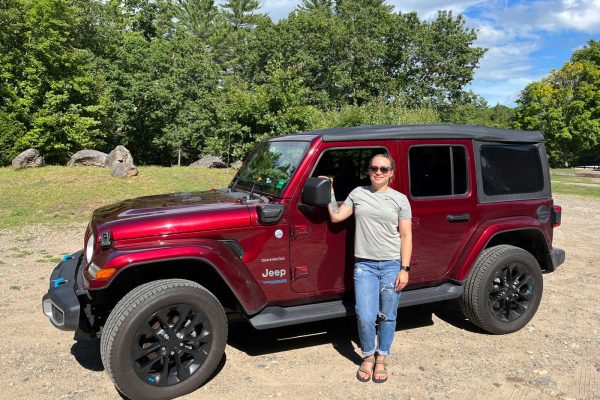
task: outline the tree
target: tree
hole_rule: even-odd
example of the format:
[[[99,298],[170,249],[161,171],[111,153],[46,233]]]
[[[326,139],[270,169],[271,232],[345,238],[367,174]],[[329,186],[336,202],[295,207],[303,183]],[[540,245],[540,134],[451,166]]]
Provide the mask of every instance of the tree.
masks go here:
[[[24,149],[31,147],[38,149],[49,163],[65,162],[73,150],[100,145],[104,142],[105,136],[101,128],[101,122],[107,110],[107,92],[102,76],[94,69],[94,55],[88,50],[78,46],[78,25],[81,14],[75,3],[65,0],[8,0],[0,13],[0,19],[9,24],[0,30],[1,69],[0,141],[3,145],[2,164]]]
[[[588,45],[580,49],[575,50],[571,58],[571,62],[590,62],[600,67],[600,41],[592,39],[588,41]]]
[[[465,28],[465,19],[461,16],[454,18],[451,11],[439,11],[436,20],[420,22],[415,13],[401,14],[396,15],[394,24],[397,28],[393,31],[388,40],[386,60],[389,75],[394,77],[394,87],[397,92],[405,95],[412,100],[413,104],[431,103],[441,107],[460,102],[463,95],[463,88],[472,81],[474,72],[486,49],[473,46],[477,36],[474,29]]]
[[[318,9],[323,9],[329,11],[333,11],[334,0],[302,0],[297,7],[298,11],[305,12],[310,12],[314,11]]]
[[[318,109],[308,104],[310,92],[303,84],[302,78],[292,68],[283,68],[278,64],[274,62],[268,65],[269,74],[267,83],[245,85],[238,81],[231,80],[225,89],[226,97],[220,117],[222,125],[208,141],[206,151],[213,154],[217,154],[234,159],[243,159],[256,142],[275,136],[305,131],[314,126],[318,115]]]
[[[553,165],[573,165],[585,159],[600,163],[600,66],[596,63],[598,51],[598,42],[590,41],[589,46],[575,52],[571,61],[565,64],[560,70],[552,71],[550,75],[540,81],[529,84],[522,92],[517,102],[515,127],[517,128],[539,130],[544,134],[550,160]]]
[[[514,110],[504,105],[497,104],[493,107],[489,107],[485,99],[471,92],[466,92],[459,101],[442,109],[442,117],[443,121],[455,124],[460,124],[479,125],[509,129],[511,128],[514,118]]]

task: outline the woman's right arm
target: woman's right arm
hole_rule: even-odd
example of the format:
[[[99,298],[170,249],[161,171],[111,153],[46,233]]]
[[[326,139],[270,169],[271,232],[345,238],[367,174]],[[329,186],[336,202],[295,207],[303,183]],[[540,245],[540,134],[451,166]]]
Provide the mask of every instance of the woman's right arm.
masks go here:
[[[318,176],[321,178],[325,178],[330,179],[332,185],[331,188],[331,200],[328,205],[328,209],[332,222],[336,223],[341,222],[345,220],[353,214],[353,207],[348,206],[343,203],[342,205],[338,206],[335,196],[333,188],[333,180],[327,177],[323,176]]]

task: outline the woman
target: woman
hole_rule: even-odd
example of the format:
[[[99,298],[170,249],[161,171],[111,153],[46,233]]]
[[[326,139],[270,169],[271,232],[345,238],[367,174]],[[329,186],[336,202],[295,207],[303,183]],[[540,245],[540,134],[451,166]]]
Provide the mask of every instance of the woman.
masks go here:
[[[356,311],[363,361],[356,375],[358,381],[367,382],[372,378],[375,383],[383,383],[388,379],[386,358],[389,354],[395,331],[397,310],[400,292],[408,283],[412,248],[411,208],[405,195],[389,187],[395,168],[393,160],[387,154],[377,154],[370,160],[369,173],[371,185],[355,188],[339,208],[332,189],[332,199],[328,207],[330,216],[333,222],[341,222],[354,214],[356,223],[355,238],[355,257],[354,278]],[[378,321],[378,331],[376,327]]]

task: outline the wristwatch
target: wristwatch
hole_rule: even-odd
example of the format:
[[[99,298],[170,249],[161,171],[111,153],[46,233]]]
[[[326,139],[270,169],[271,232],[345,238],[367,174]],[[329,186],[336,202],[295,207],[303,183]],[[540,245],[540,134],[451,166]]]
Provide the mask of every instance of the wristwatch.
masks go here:
[[[401,266],[401,270],[405,270],[407,272],[411,271],[410,270],[410,265],[408,266]]]

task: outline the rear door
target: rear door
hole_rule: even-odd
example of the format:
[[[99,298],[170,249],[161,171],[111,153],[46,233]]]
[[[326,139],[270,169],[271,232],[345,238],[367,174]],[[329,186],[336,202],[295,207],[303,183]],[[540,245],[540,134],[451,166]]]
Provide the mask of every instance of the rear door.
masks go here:
[[[411,275],[411,284],[428,283],[443,280],[448,274],[475,228],[477,205],[472,145],[471,140],[405,140],[400,143],[403,174],[408,177],[404,182],[402,191],[408,196],[412,208],[413,218],[413,251]]]

